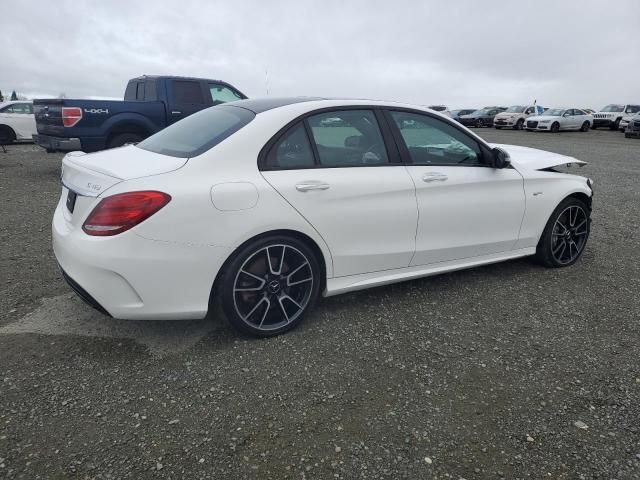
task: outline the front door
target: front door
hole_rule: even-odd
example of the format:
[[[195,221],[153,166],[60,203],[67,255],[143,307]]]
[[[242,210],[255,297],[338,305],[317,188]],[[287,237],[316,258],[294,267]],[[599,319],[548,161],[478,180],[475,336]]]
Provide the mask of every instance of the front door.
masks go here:
[[[419,211],[419,218],[416,239],[416,253],[410,265],[425,265],[510,251],[517,240],[525,208],[523,177],[513,168],[496,169],[487,165],[484,151],[477,140],[461,129],[431,115],[405,111],[390,111],[387,116],[397,138],[409,172],[415,184]]]
[[[406,169],[399,161],[396,150],[387,149],[376,113],[369,109],[351,109],[318,113],[310,115],[291,126],[274,144],[261,165],[263,176],[323,237],[331,252],[335,276],[345,276],[408,267],[415,248],[415,235],[418,215],[413,182]]]

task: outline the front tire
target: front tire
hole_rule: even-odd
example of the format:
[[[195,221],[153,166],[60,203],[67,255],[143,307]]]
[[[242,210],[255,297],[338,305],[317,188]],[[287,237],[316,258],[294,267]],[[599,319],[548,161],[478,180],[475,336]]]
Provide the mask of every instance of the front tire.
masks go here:
[[[519,119],[516,123],[514,127],[515,130],[522,130],[524,127],[524,121],[523,119]]]
[[[550,130],[553,133],[558,133],[560,129],[560,126],[558,122],[555,122],[551,125]]]
[[[301,323],[306,312],[311,309],[319,294],[320,286],[320,265],[315,253],[303,242],[294,237],[275,235],[251,241],[241,247],[224,269],[218,284],[218,292],[224,314],[232,327],[246,334],[262,337],[274,336],[289,331]]]
[[[588,121],[585,121],[581,127],[580,131],[585,132],[587,132],[589,129],[590,128],[589,123]]]
[[[621,120],[619,117],[611,126],[610,124],[610,130],[617,130],[619,129],[619,125]]]
[[[569,197],[561,202],[552,214],[544,230],[537,247],[536,258],[541,264],[549,268],[556,268],[570,266],[577,262],[584,250],[590,233],[590,209],[583,201],[574,197]]]
[[[476,122],[476,127],[479,128],[483,128],[484,126],[484,121],[482,119],[478,119]]]

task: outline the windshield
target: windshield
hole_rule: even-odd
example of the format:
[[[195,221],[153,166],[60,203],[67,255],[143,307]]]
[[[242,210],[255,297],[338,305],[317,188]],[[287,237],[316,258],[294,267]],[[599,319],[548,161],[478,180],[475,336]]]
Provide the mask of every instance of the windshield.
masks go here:
[[[202,110],[174,124],[138,143],[137,147],[160,154],[182,158],[195,157],[212,148],[242,128],[255,118],[255,114],[247,109],[233,106],[219,105]]]
[[[485,108],[481,109],[480,109],[473,112],[473,115],[486,115],[489,111],[491,109]]]
[[[601,111],[604,112],[622,112],[624,109],[624,105],[620,105],[612,104],[604,107]]]
[[[512,106],[505,110],[505,113],[523,113],[526,108],[527,107],[523,106],[515,105],[517,106]]]
[[[563,109],[559,109],[555,108],[557,109],[549,109],[542,113],[541,115],[546,116],[562,116],[565,110]]]

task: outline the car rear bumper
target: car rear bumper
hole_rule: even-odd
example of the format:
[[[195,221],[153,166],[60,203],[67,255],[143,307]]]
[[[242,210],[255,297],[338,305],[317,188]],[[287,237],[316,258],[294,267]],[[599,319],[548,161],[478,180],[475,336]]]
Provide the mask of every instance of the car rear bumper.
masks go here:
[[[81,142],[79,138],[71,138],[57,137],[39,134],[34,134],[33,139],[34,143],[48,150],[61,151],[75,151],[82,150]]]
[[[86,235],[78,225],[74,225],[65,217],[66,202],[62,198],[55,211],[52,226],[53,251],[67,282],[84,301],[100,311],[119,319],[145,320],[182,319],[201,319],[207,314],[211,290],[217,273],[229,254],[231,249],[220,247],[188,245],[151,240],[141,237],[132,230],[110,237],[93,237]]]

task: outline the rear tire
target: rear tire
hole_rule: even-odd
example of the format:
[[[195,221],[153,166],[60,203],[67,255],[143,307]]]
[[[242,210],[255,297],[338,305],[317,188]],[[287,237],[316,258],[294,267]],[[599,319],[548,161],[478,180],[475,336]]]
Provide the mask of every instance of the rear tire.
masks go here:
[[[549,218],[538,244],[535,257],[538,262],[549,268],[558,268],[572,265],[578,261],[584,251],[590,232],[590,209],[583,201],[574,197],[568,197],[559,204]]]
[[[292,329],[301,323],[307,311],[312,308],[319,294],[321,279],[321,268],[314,252],[303,242],[294,237],[279,235],[273,235],[251,241],[241,247],[227,263],[217,281],[216,294],[226,318],[233,328],[243,333],[260,337],[268,337],[278,335]]]
[[[16,135],[14,131],[11,127],[4,125],[0,125],[0,145],[8,145],[13,143],[16,139]]]
[[[496,127],[494,128],[499,130],[503,128],[500,126],[494,126]]]
[[[121,134],[118,134],[112,137],[109,141],[107,145],[108,148],[115,148],[123,146],[127,144],[132,144],[140,142],[143,138],[141,135],[132,133],[125,133]]]

